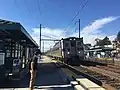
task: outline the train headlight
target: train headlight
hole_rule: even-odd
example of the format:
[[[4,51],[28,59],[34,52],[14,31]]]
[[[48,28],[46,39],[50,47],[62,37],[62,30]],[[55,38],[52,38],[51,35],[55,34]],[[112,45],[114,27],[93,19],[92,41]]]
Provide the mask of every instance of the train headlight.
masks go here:
[[[80,52],[81,51],[77,52],[80,53]]]
[[[75,37],[74,40],[76,40]]]
[[[71,38],[70,40],[72,40]]]
[[[66,52],[69,54],[70,54],[70,52]]]
[[[10,73],[9,72],[9,76],[12,76],[14,74]]]

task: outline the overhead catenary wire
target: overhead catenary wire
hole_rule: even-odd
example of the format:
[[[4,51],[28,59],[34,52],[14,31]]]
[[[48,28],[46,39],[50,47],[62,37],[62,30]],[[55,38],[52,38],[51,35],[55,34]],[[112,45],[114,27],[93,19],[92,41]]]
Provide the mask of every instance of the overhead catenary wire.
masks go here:
[[[72,23],[75,19],[83,9],[87,4],[88,2],[88,0],[84,0],[85,2],[81,7],[80,11],[78,11],[74,17],[73,16]]]
[[[55,38],[50,36],[44,35],[40,35],[46,37],[53,39],[57,39]]]
[[[41,15],[42,14],[40,6],[40,1],[38,0],[38,7],[39,15]]]
[[[46,37],[50,38],[57,39],[58,36],[54,35],[49,36],[47,35],[42,34],[40,35]],[[41,28],[42,30],[43,28],[46,29],[45,25],[44,27],[43,25]],[[39,28],[41,27],[37,27],[35,28]],[[43,29],[43,31],[44,31],[44,30]]]
[[[24,3],[25,10],[28,15],[29,15],[29,11],[27,7],[27,6],[25,1],[27,0],[24,0],[23,4]]]
[[[88,2],[88,0],[84,0],[85,2],[81,7],[80,5],[80,9],[76,14],[68,25],[68,27],[65,29],[63,30],[66,31],[69,29],[69,25],[72,23],[73,23],[73,22],[80,13],[84,8],[87,4]]]
[[[14,3],[16,7],[17,7],[20,12],[22,12],[23,10],[22,11],[17,2],[17,0],[14,0]],[[27,15],[29,15],[28,10],[24,2],[23,1],[24,5],[24,12],[25,14],[27,11]]]
[[[14,3],[18,10],[19,8],[20,12],[21,10],[18,5],[16,0],[14,0]]]
[[[75,30],[75,32],[79,29],[76,27]]]

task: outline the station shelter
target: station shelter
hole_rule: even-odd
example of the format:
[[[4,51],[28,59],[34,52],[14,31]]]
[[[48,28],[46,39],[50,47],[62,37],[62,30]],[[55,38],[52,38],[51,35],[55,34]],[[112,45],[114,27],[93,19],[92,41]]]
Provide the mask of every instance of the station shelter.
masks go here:
[[[12,76],[19,76],[20,78],[21,73],[27,68],[27,64],[30,58],[32,58],[34,52],[38,49],[38,45],[37,44],[25,29],[20,23],[4,20],[0,20],[0,66],[2,66],[5,70],[5,75],[7,76],[11,75]]]

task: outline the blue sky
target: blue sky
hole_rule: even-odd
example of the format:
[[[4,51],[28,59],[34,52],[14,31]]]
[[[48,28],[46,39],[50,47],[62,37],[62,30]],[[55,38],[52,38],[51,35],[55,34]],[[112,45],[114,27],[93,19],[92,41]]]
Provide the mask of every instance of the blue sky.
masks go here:
[[[34,37],[36,31],[37,33],[36,27],[38,27],[40,23],[45,27],[47,28],[45,33],[44,31],[44,34],[46,34],[46,32],[51,30],[51,33],[53,29],[55,31],[57,30],[63,32],[63,30],[67,28],[72,19],[75,15],[80,9],[80,5],[84,4],[85,0],[39,0],[39,2],[38,4],[38,0],[1,0],[0,5],[0,18],[9,20],[16,21],[20,22],[33,37]],[[120,24],[119,26],[120,21],[119,17],[120,15],[120,11],[119,13],[120,7],[120,0],[88,0],[88,2],[86,6],[81,12],[69,26],[70,27],[68,31],[68,33],[71,35],[73,32],[76,36],[75,28],[79,27],[78,26],[74,24],[80,17],[81,21],[81,30],[84,30],[84,28],[93,23],[94,23],[95,20],[98,20],[112,17],[116,20],[113,20],[102,25],[102,28],[98,28],[96,29],[100,31],[100,37],[103,36],[107,35],[108,36],[115,36],[120,29]],[[61,36],[65,36],[66,34],[65,35],[61,35]],[[82,35],[85,37],[86,33],[85,35]],[[35,39],[38,38],[37,36]],[[114,18],[118,17],[117,18],[117,19]],[[49,33],[48,33],[49,35],[51,34]],[[39,9],[40,7],[40,11]],[[56,33],[55,34],[56,36]]]

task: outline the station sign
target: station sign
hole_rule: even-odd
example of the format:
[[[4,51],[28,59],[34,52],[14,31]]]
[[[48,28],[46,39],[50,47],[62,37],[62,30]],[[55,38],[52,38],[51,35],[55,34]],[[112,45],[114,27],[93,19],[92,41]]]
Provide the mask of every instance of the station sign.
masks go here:
[[[19,72],[20,68],[20,59],[13,59],[13,73],[15,73]]]

